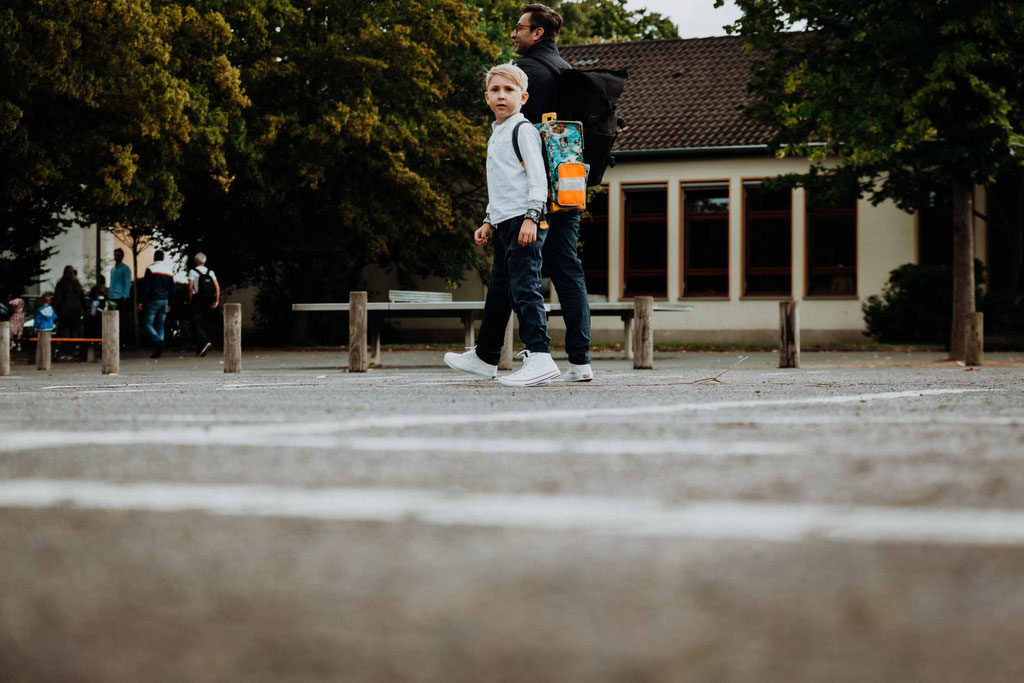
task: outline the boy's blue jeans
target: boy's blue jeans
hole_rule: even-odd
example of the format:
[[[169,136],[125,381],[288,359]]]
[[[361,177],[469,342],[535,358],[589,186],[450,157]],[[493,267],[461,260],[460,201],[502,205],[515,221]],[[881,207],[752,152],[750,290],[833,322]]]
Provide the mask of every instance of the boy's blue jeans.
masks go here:
[[[590,326],[590,314],[582,265],[577,251],[580,211],[572,210],[548,215],[549,228],[538,233],[546,233],[542,248],[542,257],[558,294],[566,329],[566,348],[570,363],[578,365],[589,364]],[[477,357],[492,366],[498,363],[504,339],[504,333],[513,305],[504,289],[495,287],[493,270],[491,284],[488,292],[476,349]],[[498,241],[495,241],[495,266],[498,262]]]
[[[154,300],[145,302],[143,308],[143,328],[149,336],[152,342],[163,342],[164,338],[164,326],[167,310],[168,300]]]
[[[520,338],[529,351],[537,353],[550,353],[550,341],[546,327],[547,317],[544,308],[544,300],[540,293],[541,279],[542,251],[550,230],[537,230],[537,241],[524,247],[518,244],[519,233],[524,217],[520,216],[497,224],[494,233],[494,260],[476,353],[484,362],[494,365],[498,363],[509,316],[513,309],[518,315]]]

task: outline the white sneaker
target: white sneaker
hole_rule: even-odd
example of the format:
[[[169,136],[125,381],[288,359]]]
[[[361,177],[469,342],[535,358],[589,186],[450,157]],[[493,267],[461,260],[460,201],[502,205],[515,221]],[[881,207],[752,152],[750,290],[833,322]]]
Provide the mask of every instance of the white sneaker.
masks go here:
[[[562,375],[562,380],[566,382],[590,382],[593,378],[593,372],[589,364],[580,365],[570,364],[568,369]]]
[[[475,346],[464,353],[458,354],[451,352],[445,354],[444,359],[445,363],[451,368],[490,379],[494,379],[497,375],[497,365],[490,365],[481,360],[475,351]]]
[[[517,371],[498,378],[499,383],[508,386],[516,386],[523,387],[543,385],[558,377],[560,373],[559,369],[552,359],[550,353],[533,353],[524,350],[520,353],[525,356],[522,367]]]

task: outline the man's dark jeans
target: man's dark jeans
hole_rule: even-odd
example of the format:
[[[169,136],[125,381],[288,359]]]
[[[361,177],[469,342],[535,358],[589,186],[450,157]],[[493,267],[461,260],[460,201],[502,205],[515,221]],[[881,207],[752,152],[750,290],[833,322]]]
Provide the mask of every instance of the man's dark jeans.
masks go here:
[[[479,358],[489,364],[496,365],[500,359],[505,330],[511,311],[515,310],[518,315],[520,338],[530,352],[550,353],[550,340],[546,328],[547,317],[544,308],[544,299],[540,293],[542,258],[542,250],[551,230],[537,230],[537,241],[525,247],[518,245],[519,233],[523,220],[522,216],[499,223],[494,229],[494,262],[476,351]]]
[[[193,325],[197,353],[201,352],[209,341],[207,327],[211,317],[212,310],[209,303],[205,302],[192,303]]]
[[[542,249],[543,260],[558,294],[566,329],[566,348],[570,363],[578,365],[589,364],[590,326],[590,313],[582,265],[578,257],[577,250],[580,211],[572,210],[548,215],[549,228],[538,233],[547,233]],[[512,309],[512,304],[504,288],[496,287],[493,271],[486,301],[476,351],[478,358],[491,365],[499,363],[507,322]],[[495,245],[495,265],[498,261],[498,241]]]

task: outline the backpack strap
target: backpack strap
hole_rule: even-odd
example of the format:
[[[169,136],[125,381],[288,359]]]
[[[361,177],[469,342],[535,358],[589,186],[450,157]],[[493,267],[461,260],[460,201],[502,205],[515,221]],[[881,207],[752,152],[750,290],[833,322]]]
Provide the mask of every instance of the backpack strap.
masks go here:
[[[530,122],[524,120],[516,124],[513,130],[512,137],[512,141],[513,149],[517,158],[522,166],[525,167],[525,163],[521,151],[518,140],[518,131],[521,126]]]
[[[557,77],[566,69],[558,66],[546,57],[538,54],[526,56],[522,59],[531,59],[538,62],[547,68]],[[523,60],[518,60],[517,62]]]

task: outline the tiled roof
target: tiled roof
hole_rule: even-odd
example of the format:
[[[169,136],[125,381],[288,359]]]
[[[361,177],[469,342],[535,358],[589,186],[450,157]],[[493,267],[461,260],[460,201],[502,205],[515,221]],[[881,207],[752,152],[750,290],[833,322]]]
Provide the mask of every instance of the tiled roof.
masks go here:
[[[620,134],[615,147],[616,151],[683,149],[756,145],[764,144],[770,138],[770,129],[743,116],[740,109],[751,97],[746,93],[751,57],[744,51],[742,37],[729,37],[644,41],[566,46],[559,46],[560,54],[577,69],[600,68],[628,69],[629,77],[617,107],[619,115],[626,120],[628,128]]]

